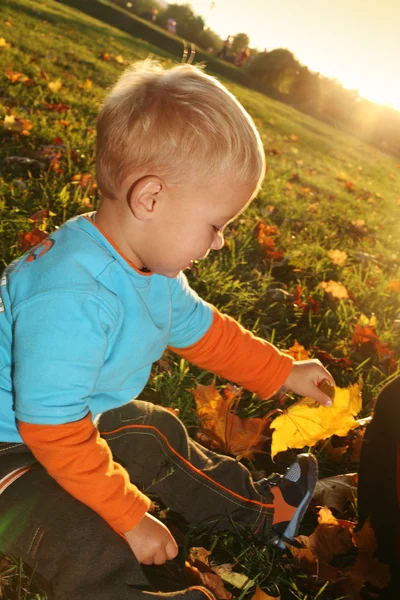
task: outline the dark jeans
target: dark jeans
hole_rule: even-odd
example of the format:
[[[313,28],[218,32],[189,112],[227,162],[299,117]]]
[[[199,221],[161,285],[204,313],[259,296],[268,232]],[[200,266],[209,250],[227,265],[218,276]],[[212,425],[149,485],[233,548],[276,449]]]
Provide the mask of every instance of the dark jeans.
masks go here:
[[[400,464],[400,376],[390,382],[381,390],[376,403],[372,420],[366,431],[361,457],[359,471],[358,508],[360,525],[369,517],[377,538],[378,548],[378,555],[381,561],[391,565],[392,575],[392,598],[400,599]]]
[[[148,583],[128,544],[99,515],[64,491],[35,460],[25,444],[1,444],[0,449],[0,478],[19,467],[34,464],[34,468],[26,472],[0,494],[0,550],[20,557],[28,564],[36,567],[36,573],[49,584],[49,597],[58,600],[123,600],[143,598],[143,594],[137,587]],[[133,482],[146,493],[153,493],[171,509],[181,514],[190,526],[241,531],[248,528],[261,539],[267,538],[271,521],[271,509],[265,504],[272,501],[258,493],[246,468],[230,457],[222,456],[204,448],[190,439],[184,426],[172,413],[161,407],[143,401],[133,401],[120,408],[104,413],[98,423],[99,430],[110,446],[115,460],[126,468]]]

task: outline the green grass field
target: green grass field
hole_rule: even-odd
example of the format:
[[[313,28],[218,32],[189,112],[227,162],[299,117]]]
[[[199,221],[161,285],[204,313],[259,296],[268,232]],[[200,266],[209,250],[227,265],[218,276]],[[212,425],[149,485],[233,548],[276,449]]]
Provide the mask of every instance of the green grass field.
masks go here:
[[[244,215],[228,228],[225,249],[193,267],[188,275],[192,285],[206,299],[282,349],[290,348],[296,340],[313,356],[322,358],[342,388],[363,378],[363,416],[369,416],[374,398],[384,382],[399,373],[400,305],[400,164],[396,159],[258,93],[225,80],[226,84],[253,117],[264,142],[268,168],[261,193]],[[0,259],[3,267],[30,244],[34,227],[51,232],[68,218],[96,207],[97,193],[94,179],[95,117],[108,88],[130,62],[152,55],[171,66],[175,59],[162,50],[52,0],[3,0],[0,6],[0,137]],[[197,382],[212,382],[212,376],[170,356],[170,373],[158,364],[143,397],[180,409],[180,416],[193,432],[197,422],[190,391]],[[310,592],[293,579],[288,561],[271,557],[271,561],[243,547],[242,570],[262,583],[279,580],[282,598],[336,598],[322,582]],[[5,559],[1,564],[0,597],[36,599],[17,564]],[[335,465],[316,447],[322,477],[357,467],[353,465]],[[365,325],[374,316],[376,338],[365,344],[354,338],[355,325]],[[271,408],[271,401],[262,405],[246,393],[242,414],[261,415]],[[277,227],[268,237],[273,241],[275,254],[265,250],[257,237],[260,222]],[[320,282],[341,282],[349,297],[337,300],[334,284],[324,290]],[[331,250],[345,252],[341,266],[332,262]],[[49,210],[48,217],[32,222],[31,215],[42,209]],[[286,464],[288,456],[278,457],[278,470]],[[226,551],[231,542],[220,540]]]

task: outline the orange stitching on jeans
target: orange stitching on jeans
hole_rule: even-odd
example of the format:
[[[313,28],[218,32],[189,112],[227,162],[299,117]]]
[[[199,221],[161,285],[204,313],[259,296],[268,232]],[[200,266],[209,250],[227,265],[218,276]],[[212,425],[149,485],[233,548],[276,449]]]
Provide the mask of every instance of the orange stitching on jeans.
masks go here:
[[[41,534],[38,539],[35,547],[31,555],[32,560],[33,559],[38,549],[40,543],[44,535],[44,530],[42,530]]]
[[[242,501],[254,504],[260,507],[270,508],[274,508],[273,504],[262,503],[258,501],[246,498],[230,490],[214,480],[195,467],[186,459],[179,454],[170,444],[168,440],[156,427],[149,425],[127,425],[111,431],[105,432],[100,432],[101,435],[110,435],[126,429],[150,429],[156,431],[161,436],[171,452],[177,456],[181,461],[198,475],[206,479],[229,494],[241,500]]]
[[[40,529],[41,528],[38,528],[35,533],[33,537],[30,545],[28,549],[28,553],[29,555],[32,548],[34,541]]]

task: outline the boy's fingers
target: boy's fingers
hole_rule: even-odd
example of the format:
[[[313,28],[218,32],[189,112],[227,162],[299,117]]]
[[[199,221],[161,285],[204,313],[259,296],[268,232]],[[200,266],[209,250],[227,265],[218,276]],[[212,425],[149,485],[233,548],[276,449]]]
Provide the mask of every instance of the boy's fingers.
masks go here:
[[[178,553],[178,547],[174,539],[172,539],[172,541],[167,544],[166,551],[166,555],[168,560],[170,560],[176,557]]]
[[[322,405],[327,406],[331,406],[332,404],[332,400],[327,394],[322,392],[317,386],[313,386],[313,387],[308,395]]]

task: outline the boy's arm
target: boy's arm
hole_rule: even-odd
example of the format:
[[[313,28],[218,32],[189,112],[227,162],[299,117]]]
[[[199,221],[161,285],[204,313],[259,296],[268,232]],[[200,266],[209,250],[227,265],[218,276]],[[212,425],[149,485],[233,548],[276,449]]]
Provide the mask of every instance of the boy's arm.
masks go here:
[[[169,346],[172,350],[190,362],[223,377],[240,385],[264,398],[268,398],[282,386],[288,377],[293,367],[293,358],[282,353],[273,345],[262,339],[255,336],[230,317],[219,312],[216,308],[212,306],[213,314],[212,324],[203,336],[196,342],[189,346],[183,347]]]
[[[90,290],[62,290],[44,294],[14,307],[13,338],[13,382],[16,418],[22,438],[41,464],[69,493],[95,510],[113,527],[122,532],[128,531],[148,509],[151,502],[130,483],[127,472],[113,461],[110,450],[91,422],[90,399],[101,371],[113,335],[119,324],[118,301],[109,296],[102,298],[103,289],[98,289],[96,294]]]
[[[52,425],[40,425],[19,421],[18,426],[21,437],[37,459],[61,486],[74,497],[94,510],[115,530],[122,533],[129,531],[140,521],[151,505],[150,499],[143,494],[130,482],[128,473],[123,467],[114,461],[109,447],[93,424],[90,413],[85,418],[75,422]]]

